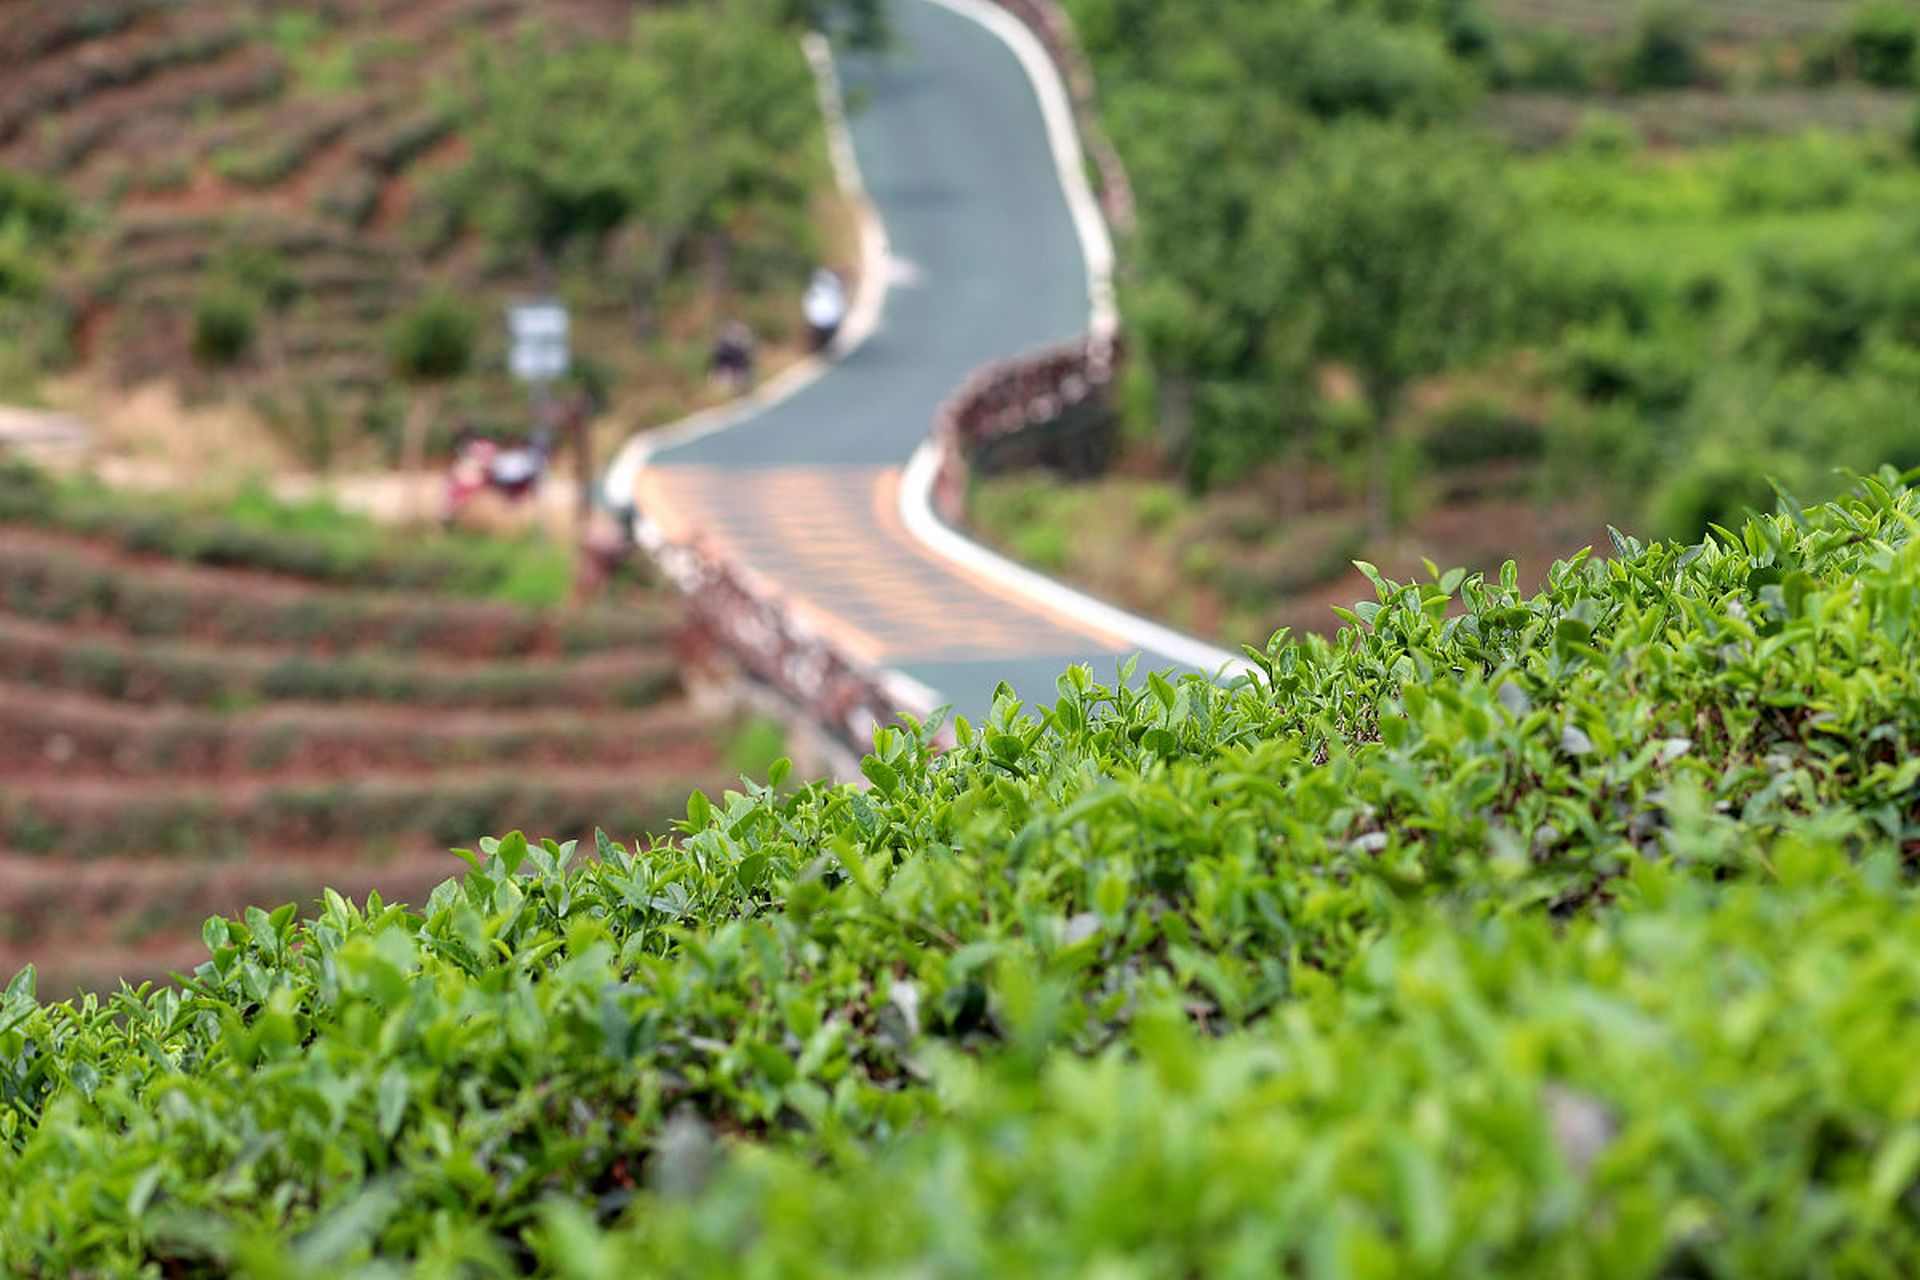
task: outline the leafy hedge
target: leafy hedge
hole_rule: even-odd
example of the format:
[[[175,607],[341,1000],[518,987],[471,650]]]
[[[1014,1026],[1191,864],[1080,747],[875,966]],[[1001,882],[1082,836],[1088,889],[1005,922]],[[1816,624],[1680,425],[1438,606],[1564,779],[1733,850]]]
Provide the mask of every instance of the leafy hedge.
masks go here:
[[[1691,887],[1649,911],[1560,931],[1540,917],[1472,927],[1421,917],[1368,955],[1344,984],[1310,983],[1284,1018],[1210,1044],[1164,995],[1144,1000],[1123,1043],[1091,1060],[997,1061],[987,1070],[938,1054],[928,1064],[936,1086],[958,1099],[953,1120],[830,1177],[797,1152],[744,1151],[696,1201],[657,1193],[608,1241],[595,1241],[586,1213],[565,1202],[547,1208],[540,1256],[567,1276],[869,1274],[947,1276],[1100,1274],[1103,1264],[1132,1275],[1488,1276],[1873,1275],[1907,1273],[1920,1253],[1913,1203],[1920,1139],[1909,1071],[1920,1033],[1902,1007],[1920,995],[1920,928],[1910,907],[1883,893],[1810,888],[1845,862],[1816,853],[1798,867],[1796,889],[1745,887],[1715,900]]]
[[[334,898],[307,924],[290,907],[207,923],[210,958],[183,987],[42,1006],[23,975],[0,1010],[0,1260],[27,1277],[138,1270],[167,1275],[746,1274],[1895,1275],[1920,1265],[1920,1095],[1912,1087],[1920,955],[1908,860],[1920,841],[1919,496],[1887,478],[1812,514],[1790,509],[1690,548],[1619,541],[1617,558],[1561,564],[1540,596],[1456,573],[1380,589],[1337,640],[1271,645],[1257,679],[1223,690],[1196,679],[1108,689],[1071,670],[1053,707],[1025,716],[1009,697],[943,756],[907,730],[879,734],[865,792],[823,786],[692,798],[680,840],[566,869],[567,849],[492,841],[418,910]]]
[[[633,713],[421,713],[402,708],[385,715],[361,705],[284,708],[240,715],[208,710],[150,710],[72,701],[62,695],[0,689],[0,719],[8,728],[0,737],[0,776],[95,777],[127,778],[184,775],[203,781],[261,774],[333,775],[485,766],[508,759],[518,768],[567,769],[589,760],[600,770],[710,756],[713,717],[688,703],[674,703]]]
[[[73,636],[59,629],[0,616],[0,679],[137,703],[174,703],[234,709],[266,701],[368,701],[465,708],[645,708],[664,701],[680,690],[677,665],[663,645],[643,652],[559,661],[439,662],[372,653],[337,657],[254,650],[219,650],[206,646]]]
[[[667,823],[698,778],[669,776],[613,777],[556,769],[551,777],[479,772],[454,779],[432,776],[274,783],[247,788],[201,789],[175,782],[141,790],[121,789],[105,797],[66,785],[23,792],[0,789],[0,844],[14,852],[80,859],[126,856],[208,860],[260,850],[384,844],[403,840],[449,844],[464,840],[467,832],[516,825],[534,813],[558,832],[590,831],[600,822],[622,831],[645,831]]]
[[[505,657],[547,652],[581,653],[661,644],[674,622],[667,609],[643,605],[587,610],[563,616],[478,602],[438,600],[425,596],[301,589],[285,583],[235,582],[228,573],[146,572],[85,547],[22,538],[0,548],[0,609],[29,618],[62,623],[101,623],[141,636],[193,638],[214,643],[288,645],[335,650],[373,647],[466,656]]]

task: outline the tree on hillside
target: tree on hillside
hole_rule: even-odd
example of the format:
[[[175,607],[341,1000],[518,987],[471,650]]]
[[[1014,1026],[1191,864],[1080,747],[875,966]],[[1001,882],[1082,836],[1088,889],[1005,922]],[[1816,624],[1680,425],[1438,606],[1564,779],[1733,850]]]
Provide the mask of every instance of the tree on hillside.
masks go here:
[[[1920,15],[1916,15],[1911,5],[1897,0],[1867,0],[1853,13],[1844,38],[1859,76],[1870,83],[1891,88],[1904,88],[1915,84],[1916,69],[1920,67]]]
[[[544,282],[564,255],[576,251],[598,261],[619,235],[634,289],[636,321],[645,321],[655,292],[691,247],[704,248],[716,290],[726,289],[734,237],[767,222],[804,235],[811,198],[821,174],[811,76],[790,35],[769,6],[756,0],[728,0],[720,6],[643,12],[627,45],[593,44],[560,51],[531,36],[509,54],[481,54],[462,201],[499,249],[530,253]]]
[[[594,43],[560,52],[531,34],[507,54],[484,48],[476,55],[476,94],[466,135],[472,158],[460,178],[456,195],[480,229],[503,252],[529,254],[545,288],[558,258],[577,244],[596,246],[632,213],[634,170],[654,160],[649,134],[655,104],[648,96],[631,92],[632,73],[624,49]]]
[[[196,362],[209,371],[219,372],[231,369],[246,359],[255,346],[259,327],[258,310],[251,298],[232,287],[213,287],[204,291],[195,303],[190,340],[191,352]]]
[[[1408,126],[1433,126],[1453,118],[1472,100],[1470,84],[1448,52],[1438,15],[1452,8],[1451,0],[1363,0],[1335,5],[1226,0],[1202,6],[1138,0],[1077,0],[1073,6],[1085,44],[1109,78],[1104,104],[1124,148],[1142,214],[1124,301],[1139,357],[1131,367],[1140,412],[1152,415],[1159,441],[1197,487],[1231,480],[1272,457],[1304,455],[1317,431],[1308,397],[1278,412],[1275,390],[1306,387],[1296,335],[1275,331],[1276,302],[1267,280],[1275,252],[1255,217],[1310,136],[1340,120],[1390,120]]]
[[[1315,136],[1256,215],[1255,240],[1273,255],[1258,286],[1274,307],[1273,349],[1298,355],[1291,377],[1311,377],[1326,363],[1349,369],[1363,390],[1373,421],[1368,487],[1369,522],[1376,537],[1390,532],[1393,519],[1391,483],[1396,460],[1395,421],[1408,386],[1473,353],[1498,333],[1505,318],[1512,276],[1508,263],[1510,221],[1497,170],[1473,147],[1432,134],[1378,125],[1345,125]]]

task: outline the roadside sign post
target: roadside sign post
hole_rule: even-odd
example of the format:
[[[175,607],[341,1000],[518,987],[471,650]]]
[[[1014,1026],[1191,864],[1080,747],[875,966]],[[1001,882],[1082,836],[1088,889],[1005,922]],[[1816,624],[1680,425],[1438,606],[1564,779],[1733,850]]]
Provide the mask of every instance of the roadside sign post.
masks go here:
[[[577,400],[562,407],[560,423],[552,423],[552,385],[570,371],[570,314],[558,299],[539,298],[510,305],[507,316],[510,334],[509,370],[513,377],[529,385],[536,420],[543,426],[565,426],[569,432],[577,466],[579,486],[578,513],[583,530],[591,511],[593,480],[585,405]]]
[[[508,321],[511,338],[509,369],[514,378],[532,385],[537,401],[543,402],[551,385],[570,370],[570,318],[564,305],[553,299],[535,299],[511,305],[508,309]]]

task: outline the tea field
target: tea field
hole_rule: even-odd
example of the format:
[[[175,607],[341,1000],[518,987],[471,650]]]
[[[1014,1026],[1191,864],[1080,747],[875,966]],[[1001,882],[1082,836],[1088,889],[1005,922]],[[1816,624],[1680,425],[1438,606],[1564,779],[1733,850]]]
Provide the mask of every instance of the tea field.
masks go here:
[[[1555,559],[1604,542],[1608,521],[1686,539],[1772,504],[1771,480],[1809,501],[1835,494],[1853,473],[1920,464],[1920,296],[1913,273],[1920,194],[1920,10],[1878,0],[1684,0],[1646,5],[1520,0],[1333,6],[1228,3],[1205,11],[1110,0],[1071,2],[1100,82],[1103,117],[1134,177],[1141,229],[1124,248],[1122,308],[1134,338],[1120,475],[1083,491],[1019,476],[978,485],[972,518],[984,537],[1050,571],[1231,642],[1258,641],[1278,626],[1330,628],[1328,606],[1365,589],[1356,558],[1406,577],[1428,560],[1492,571],[1511,556],[1532,585]]]
[[[412,908],[330,894],[316,914],[261,908],[206,923],[204,958],[186,985],[45,1003],[26,972],[0,998],[0,1257],[15,1275],[723,1275],[1882,1276],[1920,1265],[1920,1098],[1911,1083],[1920,964],[1912,863],[1920,832],[1915,598],[1920,597],[1920,498],[1887,475],[1828,508],[1787,507],[1691,546],[1617,538],[1613,558],[1562,561],[1533,596],[1504,573],[1378,583],[1337,640],[1276,641],[1239,685],[1064,672],[1051,706],[1002,701],[941,755],[918,726],[879,732],[862,789],[824,785],[692,795],[670,841],[480,841],[467,869]]]
[[[433,547],[339,523],[353,541],[292,533],[180,505],[148,504],[17,468],[0,473],[0,968],[36,962],[52,989],[150,977],[190,965],[203,918],[256,902],[315,902],[322,886],[416,902],[453,866],[445,851],[491,829],[521,826],[580,836],[599,826],[633,835],[659,829],[693,786],[724,778],[730,727],[687,704],[673,647],[678,605],[653,592],[579,609],[533,608],[456,593],[508,589],[544,552],[453,543]]]

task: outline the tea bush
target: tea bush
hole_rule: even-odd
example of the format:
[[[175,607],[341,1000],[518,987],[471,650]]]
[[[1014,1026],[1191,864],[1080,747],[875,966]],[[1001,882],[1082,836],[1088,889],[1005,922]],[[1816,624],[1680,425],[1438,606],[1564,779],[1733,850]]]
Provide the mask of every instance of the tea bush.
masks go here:
[[[199,645],[72,636],[61,629],[0,617],[0,679],[140,704],[167,703],[232,708],[269,700],[320,702],[372,701],[425,706],[487,708],[640,708],[660,703],[680,691],[677,665],[664,644],[625,654],[606,654],[571,660],[438,661],[368,652],[340,656],[239,649],[218,650]]]
[[[1089,1274],[1108,1264],[1125,1274],[1363,1276],[1873,1275],[1920,1258],[1920,1235],[1908,1204],[1915,1173],[1914,1107],[1901,1069],[1920,1041],[1898,1003],[1915,997],[1920,934],[1909,906],[1887,893],[1802,887],[1685,892],[1638,914],[1559,930],[1540,918],[1470,926],[1420,915],[1398,938],[1371,946],[1342,989],[1315,982],[1281,1020],[1209,1044],[1170,1000],[1145,1005],[1122,1044],[1091,1059],[999,1060],[985,1071],[945,1054],[929,1055],[928,1072],[957,1099],[952,1118],[869,1161],[848,1161],[828,1175],[794,1152],[747,1150],[692,1199],[665,1176],[607,1241],[568,1203],[547,1206],[538,1254],[561,1276],[895,1274],[938,1276]],[[1836,874],[1839,861],[1802,845],[1797,877]]]
[[[944,755],[915,726],[878,733],[864,791],[822,785],[691,797],[677,838],[633,851],[600,836],[594,862],[570,868],[567,847],[489,840],[417,910],[333,896],[305,923],[290,906],[207,922],[208,960],[183,984],[42,1005],[24,973],[0,1002],[0,1263],[21,1275],[984,1274],[1460,1275],[1901,1274],[1920,1262],[1920,1097],[1910,1084],[1920,945],[1908,865],[1920,838],[1920,497],[1888,475],[1810,513],[1792,505],[1687,547],[1616,537],[1615,558],[1562,562],[1540,594],[1456,571],[1378,588],[1336,640],[1275,638],[1251,678],[1219,688],[1198,677],[1105,687],[1070,669],[1053,705],[1026,712],[1008,693]]]
[[[16,792],[0,796],[0,838],[13,850],[81,859],[112,857],[205,858],[211,853],[243,854],[250,849],[334,847],[387,844],[412,838],[426,844],[460,843],[473,830],[511,826],[525,814],[539,814],[557,833],[591,832],[598,822],[617,830],[645,830],[669,819],[690,787],[723,774],[581,777],[578,769],[555,769],[547,779],[524,771],[502,776],[479,767],[454,779],[432,775],[205,789],[172,780],[152,788],[121,791],[106,800],[82,788],[52,787],[32,796]]]
[[[562,616],[483,603],[388,593],[305,589],[277,581],[244,583],[241,591],[228,571],[148,571],[148,566],[123,563],[80,544],[42,538],[22,539],[0,548],[0,605],[17,616],[53,622],[103,624],[141,637],[195,638],[214,643],[288,645],[333,650],[375,647],[392,651],[432,653],[455,657],[506,657],[555,652],[586,653],[663,644],[674,623],[672,612],[652,601],[577,610]]]
[[[218,711],[146,710],[77,706],[57,692],[0,691],[0,714],[9,728],[0,738],[0,773],[17,782],[24,777],[133,779],[185,774],[202,781],[270,774],[329,776],[340,773],[418,772],[446,767],[481,768],[500,760],[561,775],[587,761],[602,771],[699,754],[713,728],[710,716],[682,702],[631,713],[454,712],[422,717],[402,707],[383,714],[363,704],[310,705],[237,716]],[[751,756],[744,752],[728,763],[734,772]],[[761,755],[754,772],[777,754]]]

